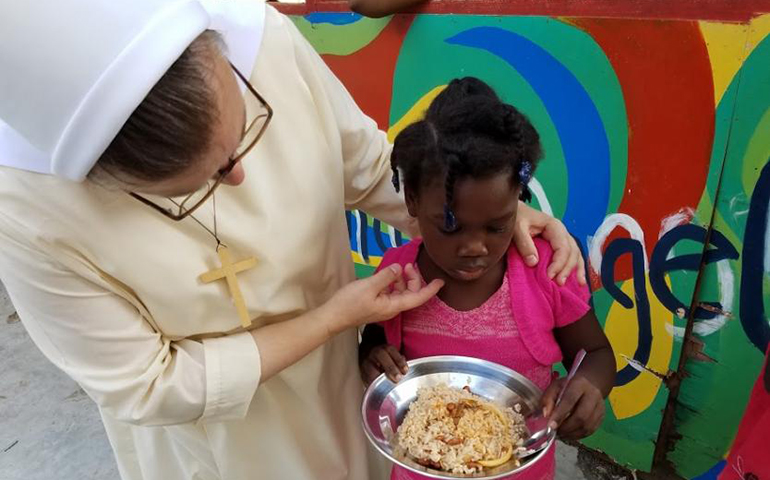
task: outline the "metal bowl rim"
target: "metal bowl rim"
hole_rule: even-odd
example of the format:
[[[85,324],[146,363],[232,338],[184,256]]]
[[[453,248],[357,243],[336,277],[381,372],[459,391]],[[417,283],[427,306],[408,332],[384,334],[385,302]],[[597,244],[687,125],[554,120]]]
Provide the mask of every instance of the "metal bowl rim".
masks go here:
[[[555,439],[555,434],[549,439],[546,446],[530,460],[522,470],[504,472],[492,476],[474,477],[439,476],[429,472],[417,471],[403,463],[381,447],[366,420],[366,409],[367,401],[376,387],[388,378],[382,372],[367,388],[362,399],[361,410],[361,422],[365,433],[369,441],[378,451],[392,462],[415,473],[432,478],[446,480],[468,478],[474,479],[491,480],[502,478],[522,472],[538,461],[551,449]],[[452,361],[459,361],[476,364],[487,367],[520,380],[541,396],[543,391],[530,380],[514,370],[499,364],[478,358],[456,355],[441,355],[417,358],[406,363],[410,367],[424,363]]]

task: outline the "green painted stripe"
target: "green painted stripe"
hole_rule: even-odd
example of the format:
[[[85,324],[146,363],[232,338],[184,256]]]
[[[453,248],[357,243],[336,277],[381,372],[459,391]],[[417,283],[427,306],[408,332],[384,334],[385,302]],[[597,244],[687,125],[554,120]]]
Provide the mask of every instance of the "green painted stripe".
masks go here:
[[[373,41],[387,25],[392,17],[378,19],[364,18],[348,25],[316,24],[311,23],[302,16],[290,16],[291,19],[300,31],[319,54],[349,55],[361,49]]]
[[[756,132],[770,108],[770,37],[766,37],[753,51],[746,61],[729,88],[738,88],[735,110],[727,153],[718,209],[732,230],[736,232],[743,232],[745,228],[745,212],[748,208],[749,195],[754,188],[745,186],[743,181],[744,161]]]
[[[767,162],[770,157],[770,108],[765,111],[757,125],[748,143],[743,160],[743,166],[741,174],[742,183],[744,192],[747,196],[751,195],[758,180],[761,170]]]
[[[355,274],[357,278],[364,278],[372,275],[376,268],[372,266],[355,263]]]

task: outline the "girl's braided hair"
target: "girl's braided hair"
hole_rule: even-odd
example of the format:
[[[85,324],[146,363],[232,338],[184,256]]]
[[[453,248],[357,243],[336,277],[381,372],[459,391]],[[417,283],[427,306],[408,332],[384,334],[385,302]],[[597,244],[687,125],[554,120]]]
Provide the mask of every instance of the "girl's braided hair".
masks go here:
[[[453,211],[455,182],[462,178],[485,178],[507,172],[511,172],[513,185],[521,187],[520,198],[525,201],[531,200],[531,193],[527,187],[542,152],[538,133],[526,117],[513,106],[503,103],[489,85],[474,77],[453,80],[433,101],[423,119],[408,126],[395,139],[391,160],[394,187],[399,191],[401,180],[410,192],[418,195],[420,186],[443,177],[446,194],[445,213],[445,226],[448,231],[457,227]]]

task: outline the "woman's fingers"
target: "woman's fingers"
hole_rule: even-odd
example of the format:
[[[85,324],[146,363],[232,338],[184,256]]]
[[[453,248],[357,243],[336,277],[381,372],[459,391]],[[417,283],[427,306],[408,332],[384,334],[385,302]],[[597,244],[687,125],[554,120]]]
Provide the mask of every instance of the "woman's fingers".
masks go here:
[[[400,265],[395,264],[384,268],[370,277],[350,283],[338,291],[324,306],[331,312],[328,316],[330,333],[334,334],[346,328],[359,325],[387,320],[404,311],[420,306],[434,296],[445,283],[441,280],[434,280],[430,284],[424,285],[417,283],[419,278],[413,266],[409,267],[408,279],[411,284],[408,289],[404,283],[403,270]]]
[[[529,223],[523,220],[517,222],[514,232],[513,242],[517,250],[528,266],[533,267],[537,264],[539,260],[537,250],[530,232]]]
[[[406,281],[404,277],[407,273],[407,269],[409,266],[408,264],[407,267],[403,269],[402,274],[397,276],[395,281],[391,286],[392,291],[396,293],[400,293],[405,291],[407,287]]]
[[[514,244],[527,265],[531,267],[536,265],[539,260],[536,247],[531,237],[535,235],[541,235],[550,245],[554,252],[551,263],[546,269],[550,279],[554,279],[563,284],[571,273],[575,270],[580,284],[585,285],[586,281],[585,269],[582,259],[582,253],[577,243],[571,236],[561,221],[534,209],[519,201],[516,225],[514,231]]]
[[[563,273],[568,262],[572,249],[571,238],[564,227],[560,222],[555,222],[544,229],[542,234],[543,238],[548,241],[553,251],[553,255],[551,261],[546,270],[549,278],[554,279],[557,274]]]
[[[410,263],[405,266],[404,271],[407,281],[407,289],[412,292],[418,292],[422,286],[423,283],[421,278],[414,265]]]
[[[387,297],[390,303],[390,307],[393,311],[391,317],[401,312],[415,308],[423,304],[437,294],[444,284],[443,280],[436,279],[424,286],[422,286],[416,291],[406,290],[399,294],[389,294]]]
[[[587,283],[586,268],[586,264],[584,260],[580,254],[577,269],[577,277],[579,285],[586,285]],[[579,247],[575,241],[575,247],[579,252]]]
[[[566,283],[567,279],[573,270],[577,269],[580,260],[580,256],[576,249],[572,248],[570,251],[565,267],[561,271],[556,273],[556,280],[558,284],[563,286]]]

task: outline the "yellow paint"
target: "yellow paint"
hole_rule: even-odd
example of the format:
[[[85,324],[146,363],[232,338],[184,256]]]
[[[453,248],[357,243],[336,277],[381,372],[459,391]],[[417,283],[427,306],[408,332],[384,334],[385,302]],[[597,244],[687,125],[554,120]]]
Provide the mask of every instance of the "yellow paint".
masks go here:
[[[770,14],[755,18],[748,24],[736,24],[700,21],[700,28],[708,49],[713,74],[715,101],[718,105],[724,93],[746,59],[757,45],[770,34]]]
[[[431,90],[418,100],[409,110],[405,115],[389,128],[388,133],[388,140],[392,143],[397,135],[405,128],[411,124],[422,119],[430,104],[435,98],[447,85],[440,85]]]
[[[362,265],[366,265],[376,267],[381,263],[382,258],[378,256],[369,256],[369,260],[367,263],[361,255],[354,251],[351,251],[353,262]]]
[[[747,45],[747,53],[746,58],[757,45],[770,34],[770,13],[753,19],[750,24]]]
[[[700,28],[707,46],[713,74],[715,105],[718,105],[723,95],[746,58],[746,52],[747,34],[750,27],[746,24],[736,24],[709,22],[700,22]]]
[[[614,389],[609,396],[609,402],[616,418],[623,419],[635,416],[649,408],[657,394],[662,382],[660,378],[648,372],[642,372],[638,377],[628,384]],[[610,309],[605,326],[605,332],[613,346],[618,371],[628,365],[622,355],[632,358],[637,347],[638,327],[636,308],[626,309],[615,301]],[[672,324],[673,316],[659,301],[648,282],[647,287],[647,295],[650,301],[652,340],[651,354],[647,367],[664,375],[668,371],[673,347],[673,337],[666,329],[666,324]],[[621,290],[634,299],[634,281],[630,280],[621,285]],[[666,276],[666,283],[670,288],[670,279]]]

